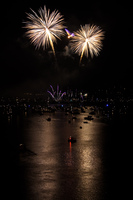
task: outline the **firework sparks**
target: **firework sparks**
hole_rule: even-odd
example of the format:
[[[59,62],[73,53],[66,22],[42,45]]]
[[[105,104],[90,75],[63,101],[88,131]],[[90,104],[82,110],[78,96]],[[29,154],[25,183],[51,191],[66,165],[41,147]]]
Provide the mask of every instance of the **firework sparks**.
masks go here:
[[[47,91],[56,102],[60,101],[65,94],[66,96],[66,92],[61,93],[61,89],[59,92],[59,85],[57,85],[57,91],[56,93],[51,85],[50,86],[52,90],[52,91],[53,92]]]
[[[65,29],[66,32],[68,36],[68,39],[74,36],[74,33],[72,33],[67,29]]]
[[[45,5],[43,10],[41,7],[38,11],[39,15],[35,12],[32,9],[33,14],[27,13],[27,19],[28,17],[29,21],[25,22],[26,24],[25,28],[27,29],[26,35],[30,38],[31,42],[32,43],[34,44],[36,48],[40,48],[41,45],[44,49],[48,47],[49,46],[51,46],[53,52],[55,55],[54,42],[56,42],[58,38],[59,40],[61,37],[61,36],[65,34],[63,28],[64,30],[64,24],[63,26],[64,21],[63,16],[57,11],[59,10],[54,10],[50,15],[50,10],[48,9],[47,11],[46,7]]]
[[[94,54],[96,56],[98,56],[100,51],[102,48],[102,41],[104,38],[104,33],[98,26],[94,25],[92,25],[86,24],[85,26],[81,26],[81,29],[74,33],[75,36],[71,38],[71,48],[74,52],[79,54],[80,56],[80,60],[81,62],[82,58],[84,54],[87,58],[89,55],[93,58]]]

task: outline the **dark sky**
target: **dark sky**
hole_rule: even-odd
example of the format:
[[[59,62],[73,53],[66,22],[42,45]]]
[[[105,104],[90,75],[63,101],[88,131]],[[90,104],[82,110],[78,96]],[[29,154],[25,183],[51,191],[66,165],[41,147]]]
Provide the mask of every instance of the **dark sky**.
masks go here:
[[[28,92],[45,92],[50,84],[54,86],[60,83],[60,86],[65,88],[69,87],[86,88],[84,89],[103,87],[109,87],[113,85],[122,85],[125,87],[132,87],[133,83],[132,72],[133,63],[132,58],[132,47],[133,13],[133,7],[126,2],[128,1],[117,3],[114,1],[108,1],[103,3],[100,1],[81,1],[75,4],[71,1],[53,1],[45,1],[23,0],[16,3],[10,1],[10,2],[5,1],[5,5],[3,7],[4,14],[2,13],[1,22],[2,31],[1,42],[2,46],[1,47],[2,55],[0,61],[1,72],[0,87],[0,93],[5,94],[10,92],[10,94]],[[82,62],[79,66],[79,55],[70,54],[68,51],[68,42],[67,37],[63,37],[61,42],[58,40],[55,46],[56,58],[50,53],[50,49],[44,50],[35,50],[34,46],[30,44],[30,42],[25,36],[25,30],[22,22],[26,20],[26,12],[30,12],[31,7],[36,13],[39,8],[44,6],[44,5],[52,11],[56,9],[64,16],[65,24],[70,31],[77,31],[80,27],[80,25],[93,24],[100,26],[105,32],[105,38],[103,42],[103,50],[101,51],[99,56],[92,59],[83,58]]]

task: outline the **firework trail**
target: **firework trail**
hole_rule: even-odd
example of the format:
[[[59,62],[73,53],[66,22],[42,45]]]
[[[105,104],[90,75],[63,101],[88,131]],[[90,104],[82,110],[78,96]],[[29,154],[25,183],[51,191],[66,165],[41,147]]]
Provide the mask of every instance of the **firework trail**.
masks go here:
[[[46,7],[45,5],[43,10],[41,7],[38,11],[39,15],[31,9],[32,13],[33,14],[27,13],[27,18],[30,20],[24,23],[26,24],[24,28],[28,29],[27,30],[26,35],[30,38],[31,42],[32,43],[34,44],[36,48],[40,48],[41,45],[44,49],[48,47],[49,46],[51,46],[53,52],[55,55],[54,42],[56,42],[58,38],[59,40],[61,37],[61,36],[65,34],[64,32],[64,28],[65,26],[63,25],[64,21],[63,16],[57,11],[59,10],[54,10],[50,15],[50,10],[48,9],[47,11]]]
[[[86,24],[85,26],[81,26],[81,29],[74,33],[74,37],[72,37],[71,42],[71,48],[74,52],[79,54],[80,56],[80,63],[84,54],[87,58],[89,55],[93,58],[94,54],[96,56],[98,56],[100,51],[102,48],[102,41],[104,38],[104,33],[98,26],[94,25]]]

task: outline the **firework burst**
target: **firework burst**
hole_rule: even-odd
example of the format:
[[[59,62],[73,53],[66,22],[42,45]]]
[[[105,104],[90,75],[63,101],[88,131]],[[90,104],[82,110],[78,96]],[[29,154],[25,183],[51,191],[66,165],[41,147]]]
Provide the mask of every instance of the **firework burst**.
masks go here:
[[[57,85],[57,92],[55,91],[54,90],[51,84],[50,86],[52,90],[52,92],[48,91],[48,92],[51,96],[53,99],[54,100],[57,102],[59,102],[62,98],[65,94],[66,96],[66,92],[61,93],[61,89],[59,92],[59,85]]]
[[[100,51],[102,48],[102,41],[104,38],[104,33],[98,26],[94,25],[92,25],[86,24],[85,26],[81,26],[81,29],[74,33],[75,36],[71,38],[71,48],[74,52],[79,54],[80,56],[80,63],[84,54],[87,58],[90,55],[92,59],[94,55],[97,56],[98,56]]]
[[[41,46],[45,49],[49,46],[51,46],[53,52],[55,55],[54,42],[56,42],[58,38],[59,40],[61,37],[61,36],[65,34],[63,28],[64,30],[64,24],[63,26],[64,21],[63,16],[57,11],[59,10],[54,10],[50,15],[50,10],[48,9],[47,11],[46,7],[45,5],[43,10],[41,7],[38,11],[39,15],[35,12],[32,9],[32,14],[28,13],[27,14],[27,18],[30,20],[24,23],[26,23],[25,27],[27,30],[26,35],[30,38],[31,42],[32,43],[34,44],[36,48],[40,48]]]

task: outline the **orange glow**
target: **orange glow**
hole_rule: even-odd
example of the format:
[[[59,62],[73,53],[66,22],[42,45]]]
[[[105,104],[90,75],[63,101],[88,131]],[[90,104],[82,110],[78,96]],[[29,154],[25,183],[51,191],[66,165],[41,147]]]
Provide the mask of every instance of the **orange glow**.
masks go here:
[[[69,143],[70,153],[71,151],[71,142],[69,142]]]

